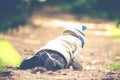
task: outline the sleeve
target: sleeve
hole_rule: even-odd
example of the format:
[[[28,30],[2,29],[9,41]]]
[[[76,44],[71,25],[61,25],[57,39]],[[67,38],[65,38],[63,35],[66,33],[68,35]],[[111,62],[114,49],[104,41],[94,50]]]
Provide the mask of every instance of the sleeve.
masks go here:
[[[81,53],[82,53],[82,47],[78,45],[77,44],[77,48],[73,54],[73,61],[72,59],[73,63],[72,61],[72,66],[74,70],[81,70],[82,68],[83,57]]]

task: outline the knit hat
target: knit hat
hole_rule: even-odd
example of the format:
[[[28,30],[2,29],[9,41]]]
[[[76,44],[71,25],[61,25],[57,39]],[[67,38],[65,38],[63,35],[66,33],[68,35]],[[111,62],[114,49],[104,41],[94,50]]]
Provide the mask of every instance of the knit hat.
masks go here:
[[[66,31],[70,31],[74,33],[77,37],[78,38],[82,41],[82,46],[84,46],[84,38],[85,40],[84,30],[88,29],[87,28],[87,27],[82,25],[80,26],[72,26],[65,28],[64,33],[66,33]]]

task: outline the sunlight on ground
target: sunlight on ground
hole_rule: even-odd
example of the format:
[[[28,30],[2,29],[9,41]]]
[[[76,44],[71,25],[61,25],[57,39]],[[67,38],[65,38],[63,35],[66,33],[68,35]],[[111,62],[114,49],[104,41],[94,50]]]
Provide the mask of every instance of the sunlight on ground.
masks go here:
[[[36,26],[49,27],[53,27],[54,28],[59,27],[63,28],[73,26],[79,26],[83,25],[87,26],[87,29],[90,30],[86,32],[93,35],[94,34],[95,35],[110,36],[111,36],[111,30],[114,24],[112,23],[101,23],[97,24],[99,23],[82,22],[75,20],[65,20],[53,18],[49,18],[37,17],[33,17],[32,22],[31,20],[32,25]],[[97,26],[97,30],[95,30],[96,28]],[[104,28],[103,26],[104,24]]]

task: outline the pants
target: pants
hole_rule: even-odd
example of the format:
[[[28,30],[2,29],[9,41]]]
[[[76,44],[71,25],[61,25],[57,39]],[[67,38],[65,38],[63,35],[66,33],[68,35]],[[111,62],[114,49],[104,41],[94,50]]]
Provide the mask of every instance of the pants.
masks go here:
[[[38,52],[32,57],[30,58],[26,58],[25,61],[24,59],[20,66],[20,69],[29,69],[40,66],[40,67],[44,67],[48,69],[49,70],[51,70],[56,71],[54,70],[64,69],[66,66],[66,59],[59,53],[55,51],[51,50],[42,50]]]
[[[64,69],[66,65],[66,61],[64,57],[59,53],[55,51],[51,50],[41,50],[43,51],[39,51],[36,55],[36,56],[40,56],[41,58],[40,59],[41,63],[40,61],[41,64],[38,65],[46,68],[49,70],[55,70]],[[47,55],[46,56],[46,54],[47,54]]]

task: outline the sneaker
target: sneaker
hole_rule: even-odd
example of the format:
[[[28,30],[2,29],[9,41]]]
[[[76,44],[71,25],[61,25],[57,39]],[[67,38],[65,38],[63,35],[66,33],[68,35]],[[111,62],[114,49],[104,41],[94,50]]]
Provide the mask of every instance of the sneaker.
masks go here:
[[[23,60],[22,63],[21,63],[19,68],[22,69],[31,69],[37,66],[38,62],[38,58],[35,56],[31,56],[33,57],[29,57]]]

